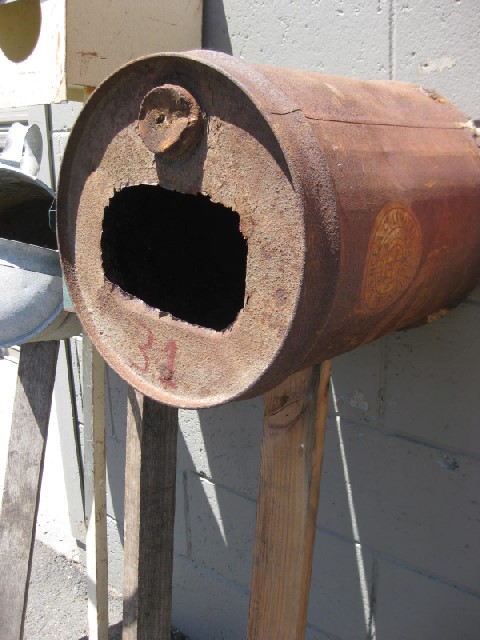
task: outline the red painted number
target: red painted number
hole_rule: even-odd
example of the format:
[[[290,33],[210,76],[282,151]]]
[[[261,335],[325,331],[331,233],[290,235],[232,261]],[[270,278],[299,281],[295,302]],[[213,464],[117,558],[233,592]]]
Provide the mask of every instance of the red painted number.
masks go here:
[[[161,371],[160,382],[165,386],[172,389],[176,389],[178,384],[173,380],[174,374],[174,367],[177,349],[176,341],[170,340],[164,346],[163,351],[166,355],[166,362],[159,367]],[[141,373],[148,373],[150,366],[150,353],[154,345],[153,331],[142,323],[138,323],[146,332],[146,340],[137,346],[143,357],[143,365],[132,362],[131,366]]]
[[[165,346],[163,350],[167,356],[167,360],[165,368],[165,373],[160,379],[163,384],[168,387],[173,389],[177,388],[177,384],[173,381],[174,371],[174,366],[176,354],[177,346],[175,341],[171,339]]]
[[[131,366],[143,373],[147,373],[150,365],[149,351],[153,348],[153,333],[150,328],[142,324],[139,325],[147,332],[147,339],[145,343],[138,345],[138,347],[143,356],[144,362],[143,366],[139,366],[139,365],[135,363],[131,363]]]

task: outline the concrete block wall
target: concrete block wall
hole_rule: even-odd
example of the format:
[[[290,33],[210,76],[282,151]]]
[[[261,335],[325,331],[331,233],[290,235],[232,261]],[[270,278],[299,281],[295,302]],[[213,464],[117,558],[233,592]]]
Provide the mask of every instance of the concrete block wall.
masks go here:
[[[308,638],[361,639],[478,639],[480,630],[479,538],[480,516],[477,493],[480,472],[478,420],[480,396],[476,391],[480,373],[480,341],[477,335],[479,303],[473,297],[445,318],[427,327],[399,333],[334,360],[332,404],[328,424],[310,601]],[[177,502],[186,526],[177,535],[175,598],[176,622],[194,638],[245,638],[263,403],[258,399],[208,411],[181,412],[182,434],[179,444],[179,466],[183,489]],[[189,582],[199,586],[193,597]]]
[[[425,327],[395,334],[334,360],[333,391],[327,432],[309,612],[308,640],[477,640],[480,636],[480,391],[480,291],[445,318]],[[204,0],[204,46],[238,55],[248,61],[372,79],[414,80],[443,93],[473,118],[480,115],[480,84],[474,77],[480,50],[480,15],[476,0],[278,0],[274,3],[254,0]],[[245,639],[263,411],[262,398],[210,410],[180,412],[174,590],[174,623],[194,640]],[[123,498],[126,401],[124,383],[109,370],[107,407],[108,509],[111,583],[120,590],[122,582]],[[52,108],[52,141],[56,175],[71,124],[81,105],[67,104]],[[78,412],[82,420],[81,390],[78,378]]]

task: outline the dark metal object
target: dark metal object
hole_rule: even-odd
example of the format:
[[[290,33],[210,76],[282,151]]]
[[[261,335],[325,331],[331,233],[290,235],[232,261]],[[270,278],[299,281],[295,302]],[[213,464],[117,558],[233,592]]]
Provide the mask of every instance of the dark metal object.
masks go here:
[[[91,98],[73,129],[63,161],[58,197],[58,233],[65,276],[81,322],[109,364],[141,392],[168,404],[187,407],[204,407],[258,394],[275,386],[290,373],[349,350],[392,331],[424,322],[442,309],[457,304],[478,282],[480,275],[480,156],[465,116],[441,97],[414,85],[392,82],[366,82],[291,70],[256,67],[219,53],[200,51],[195,53],[153,56],[133,62],[110,77]],[[140,106],[151,108],[145,96],[156,95],[161,85],[176,85],[196,98],[207,121],[196,147],[173,162],[155,145],[156,154],[145,146],[138,117]],[[181,320],[169,314],[169,296],[175,296],[201,307],[204,286],[210,296],[223,269],[212,262],[219,246],[228,246],[235,233],[245,236],[248,246],[243,309],[221,296],[217,306],[234,305],[232,325],[193,321],[188,308]],[[227,215],[239,214],[239,229],[221,233],[208,226],[206,196]],[[204,232],[194,262],[189,264],[191,250],[183,253],[182,238]],[[124,208],[126,189],[138,189],[138,208]],[[225,269],[234,284],[240,277],[225,259]],[[157,288],[164,294],[161,307],[154,302]],[[153,195],[137,185],[159,185]],[[188,194],[198,194],[198,212]],[[121,289],[128,269],[128,290]],[[179,225],[182,213],[192,214]]]

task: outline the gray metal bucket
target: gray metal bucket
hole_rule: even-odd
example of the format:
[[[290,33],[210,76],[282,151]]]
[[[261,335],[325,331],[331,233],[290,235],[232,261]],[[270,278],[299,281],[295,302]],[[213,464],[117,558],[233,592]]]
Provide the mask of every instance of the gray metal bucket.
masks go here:
[[[80,333],[81,327],[75,313],[64,312],[62,276],[55,236],[48,226],[48,212],[54,199],[54,192],[41,181],[13,167],[0,165],[0,348],[31,341],[63,339]]]

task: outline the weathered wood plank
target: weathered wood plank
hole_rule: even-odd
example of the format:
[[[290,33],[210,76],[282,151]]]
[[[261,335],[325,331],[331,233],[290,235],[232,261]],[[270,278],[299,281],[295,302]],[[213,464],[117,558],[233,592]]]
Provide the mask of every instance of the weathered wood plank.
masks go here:
[[[274,638],[278,640],[303,640],[305,634],[317,511],[318,505],[330,376],[330,361],[294,374],[272,391],[266,394],[254,555],[248,631],[248,639]]]
[[[106,508],[106,461],[105,438],[105,362],[87,336],[83,335],[84,423],[84,466],[85,512],[87,516],[86,552],[88,583],[88,624],[90,640],[108,640],[108,558]]]
[[[59,343],[53,341],[26,344],[21,347],[16,392],[15,396],[0,520],[0,637],[4,640],[22,640],[28,594],[32,556],[35,538],[35,529],[43,470],[44,458]]]
[[[99,2],[95,0],[49,0],[16,2],[0,0],[2,49],[0,59],[0,108],[22,105],[58,103],[71,96],[66,85],[96,86],[120,66],[141,56],[162,51],[184,51],[201,47],[202,31],[202,0],[138,0],[134,3],[129,0],[116,0],[112,2]]]
[[[178,411],[156,402],[129,388],[128,397],[127,445],[125,485],[125,534],[123,640],[169,640],[171,632],[172,580],[173,560],[173,537],[175,506],[176,456],[178,424]]]

